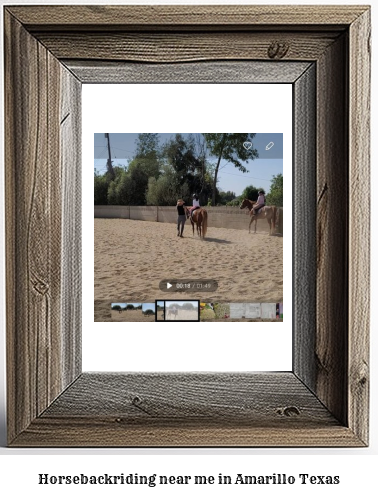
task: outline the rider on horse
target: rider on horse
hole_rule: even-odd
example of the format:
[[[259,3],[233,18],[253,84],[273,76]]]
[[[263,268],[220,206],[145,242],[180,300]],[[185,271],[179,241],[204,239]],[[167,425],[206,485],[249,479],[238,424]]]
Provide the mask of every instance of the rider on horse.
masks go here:
[[[256,203],[253,207],[252,211],[254,215],[258,214],[258,211],[265,206],[266,202],[265,196],[263,191],[259,191],[258,194],[258,198]]]
[[[200,208],[200,204],[198,196],[195,194],[193,194],[192,208],[191,206],[189,209],[189,213],[188,217],[192,217],[194,211],[198,208]]]
[[[205,238],[207,230],[207,211],[203,208],[200,205],[199,197],[195,193],[193,196],[193,206],[187,209],[188,219],[190,216],[190,221],[192,225],[193,233],[194,237],[194,226],[196,225],[197,229],[197,233],[201,239]]]

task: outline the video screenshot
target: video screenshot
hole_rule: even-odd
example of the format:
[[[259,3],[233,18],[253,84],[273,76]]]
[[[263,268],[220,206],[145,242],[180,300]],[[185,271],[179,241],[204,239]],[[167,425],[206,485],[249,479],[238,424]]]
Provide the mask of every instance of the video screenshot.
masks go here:
[[[283,322],[283,133],[95,133],[94,139],[94,322]]]

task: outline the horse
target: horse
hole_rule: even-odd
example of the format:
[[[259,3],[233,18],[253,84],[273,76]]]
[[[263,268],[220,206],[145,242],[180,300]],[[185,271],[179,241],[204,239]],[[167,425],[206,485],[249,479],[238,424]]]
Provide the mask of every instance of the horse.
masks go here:
[[[168,308],[167,315],[167,320],[172,314],[174,317],[175,320],[178,314],[178,311],[175,307],[174,309]]]
[[[255,229],[254,233],[256,233],[257,225],[257,219],[266,219],[269,225],[269,231],[271,236],[275,230],[275,223],[276,219],[277,207],[275,206],[265,206],[260,209],[258,214],[253,214],[253,206],[257,203],[247,199],[244,199],[240,205],[240,209],[248,208],[250,212],[249,232],[250,234],[250,230],[253,220],[255,223]]]
[[[207,211],[203,208],[197,208],[196,210],[192,211],[192,213],[190,217],[191,225],[192,223],[193,237],[194,235],[194,224],[196,224],[197,229],[197,233],[201,239],[205,239],[205,238],[207,231]]]

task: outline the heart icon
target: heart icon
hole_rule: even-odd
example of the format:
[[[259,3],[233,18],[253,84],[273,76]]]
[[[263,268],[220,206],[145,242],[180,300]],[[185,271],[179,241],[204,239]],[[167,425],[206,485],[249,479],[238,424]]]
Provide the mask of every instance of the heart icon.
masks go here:
[[[244,142],[243,145],[246,150],[248,150],[252,147],[252,143],[248,141],[246,142]]]

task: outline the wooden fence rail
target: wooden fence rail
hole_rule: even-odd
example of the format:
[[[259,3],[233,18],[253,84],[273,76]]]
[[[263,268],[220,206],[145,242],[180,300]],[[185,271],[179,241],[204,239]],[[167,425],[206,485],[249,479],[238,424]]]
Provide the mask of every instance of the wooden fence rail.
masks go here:
[[[126,206],[104,205],[94,205],[94,218],[117,218],[158,222],[167,223],[176,223],[177,219],[177,212],[176,207],[166,206]],[[208,212],[208,223],[209,227],[214,227],[236,229],[248,229],[249,221],[248,210],[241,210],[237,207],[205,207]],[[283,235],[283,209],[279,207],[277,211],[276,228],[276,232]],[[257,232],[269,232],[269,228],[268,223],[264,220],[259,220],[257,226]]]

